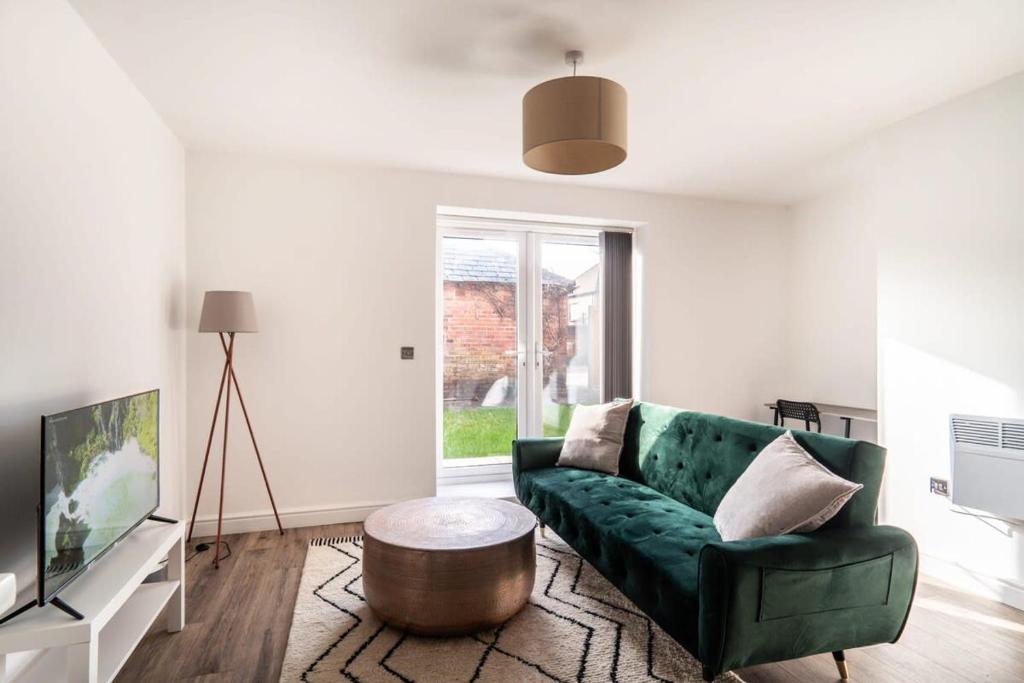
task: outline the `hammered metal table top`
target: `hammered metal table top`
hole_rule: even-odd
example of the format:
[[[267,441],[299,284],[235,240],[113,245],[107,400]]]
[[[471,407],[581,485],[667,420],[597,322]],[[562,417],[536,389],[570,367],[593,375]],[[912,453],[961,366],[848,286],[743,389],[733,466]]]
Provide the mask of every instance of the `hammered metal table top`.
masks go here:
[[[364,523],[363,533],[382,543],[411,549],[437,551],[474,549],[504,544],[533,532],[536,522],[534,515],[522,505],[503,500],[486,498],[433,497],[405,501],[377,510],[370,514]]]

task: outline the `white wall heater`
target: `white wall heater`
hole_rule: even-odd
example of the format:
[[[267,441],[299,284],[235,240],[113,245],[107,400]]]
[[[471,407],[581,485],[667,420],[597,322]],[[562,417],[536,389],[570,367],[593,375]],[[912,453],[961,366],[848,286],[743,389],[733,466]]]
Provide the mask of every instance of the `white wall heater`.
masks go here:
[[[950,415],[950,435],[952,466],[952,503],[1013,519],[1024,519],[1024,420],[964,415]]]

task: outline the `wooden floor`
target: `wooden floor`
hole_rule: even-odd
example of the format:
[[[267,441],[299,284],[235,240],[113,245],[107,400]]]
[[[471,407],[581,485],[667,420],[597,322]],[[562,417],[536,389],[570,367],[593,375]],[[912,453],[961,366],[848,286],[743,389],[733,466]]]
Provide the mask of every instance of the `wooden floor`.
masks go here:
[[[187,681],[206,683],[278,682],[308,541],[314,537],[358,534],[360,525],[350,524],[286,530],[284,537],[269,531],[227,537],[233,555],[213,570],[211,551],[190,558],[187,567],[187,627],[179,634],[167,634],[158,626],[143,640],[116,680],[120,683]],[[922,579],[909,623],[900,642],[847,652],[852,680],[861,682],[940,683],[960,681],[998,683],[1024,682],[1024,612],[969,595]],[[748,683],[819,683],[839,680],[830,654],[760,666],[736,672]]]

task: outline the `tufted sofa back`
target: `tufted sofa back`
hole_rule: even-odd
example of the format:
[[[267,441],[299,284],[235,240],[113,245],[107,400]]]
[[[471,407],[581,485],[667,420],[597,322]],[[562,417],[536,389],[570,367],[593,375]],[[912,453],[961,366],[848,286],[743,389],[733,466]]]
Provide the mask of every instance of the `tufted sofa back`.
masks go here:
[[[761,450],[786,430],[780,427],[641,402],[631,408],[620,466],[620,475],[644,484],[708,515],[713,515],[726,492]],[[825,527],[832,528],[873,525],[886,453],[880,446],[866,442],[792,429],[795,438],[807,451],[836,474],[864,486]]]

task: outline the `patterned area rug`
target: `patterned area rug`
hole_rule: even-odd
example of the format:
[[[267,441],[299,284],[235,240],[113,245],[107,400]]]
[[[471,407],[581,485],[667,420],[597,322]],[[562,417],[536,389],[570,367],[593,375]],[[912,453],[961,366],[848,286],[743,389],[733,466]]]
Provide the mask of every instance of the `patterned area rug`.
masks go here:
[[[550,535],[545,539],[537,538],[537,573],[533,596],[521,612],[496,630],[458,638],[427,638],[408,635],[385,626],[375,617],[363,598],[361,582],[362,539],[356,538],[315,539],[308,549],[281,676],[281,682],[434,683],[551,682],[702,682],[700,664],[650,620],[567,545]],[[718,681],[740,681],[735,675],[725,674]]]

